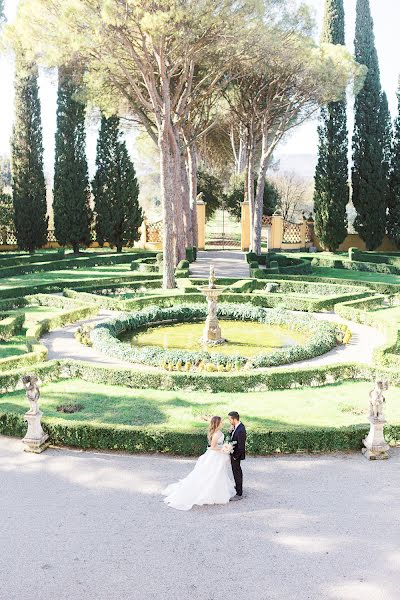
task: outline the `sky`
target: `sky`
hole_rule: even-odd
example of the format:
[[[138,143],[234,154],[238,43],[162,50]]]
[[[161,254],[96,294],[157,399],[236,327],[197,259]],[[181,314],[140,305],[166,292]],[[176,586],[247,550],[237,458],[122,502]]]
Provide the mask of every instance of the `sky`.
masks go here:
[[[382,87],[387,93],[392,116],[395,116],[397,109],[396,90],[400,71],[400,37],[398,30],[400,19],[400,0],[370,0],[375,29],[375,36],[381,72]],[[42,107],[42,115],[45,151],[45,167],[47,175],[51,175],[54,149],[56,98],[56,85],[54,75],[41,73],[39,84]],[[13,65],[11,56],[1,56],[0,61],[0,80],[1,84],[0,107],[0,155],[9,155],[10,149],[9,143],[13,119]],[[278,158],[292,155],[307,154],[317,155],[317,123],[315,118],[293,131],[288,139],[283,142],[277,153]],[[346,42],[349,49],[353,51],[355,11],[356,0],[344,0],[346,19]],[[88,132],[88,149],[89,169],[93,172],[96,140],[96,131],[92,130]],[[322,24],[324,0],[305,0],[314,9],[318,26]],[[18,0],[5,0],[6,17],[11,21],[15,13]],[[352,118],[350,114],[349,123],[351,129]]]

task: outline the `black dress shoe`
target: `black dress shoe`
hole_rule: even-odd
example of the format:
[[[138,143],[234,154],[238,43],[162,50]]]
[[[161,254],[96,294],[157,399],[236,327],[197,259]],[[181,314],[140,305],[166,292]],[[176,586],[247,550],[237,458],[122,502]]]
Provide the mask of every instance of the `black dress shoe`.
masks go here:
[[[230,501],[238,501],[242,499],[243,498],[242,495],[239,495],[237,494],[233,497],[232,497]]]

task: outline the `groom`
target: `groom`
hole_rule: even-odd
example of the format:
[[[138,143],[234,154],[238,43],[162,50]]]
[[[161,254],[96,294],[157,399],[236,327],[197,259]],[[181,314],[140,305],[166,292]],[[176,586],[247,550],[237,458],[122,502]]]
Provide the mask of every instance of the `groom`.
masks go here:
[[[231,441],[235,442],[233,452],[231,455],[231,463],[234,479],[235,480],[236,494],[232,499],[232,501],[237,501],[242,499],[243,491],[243,475],[241,465],[241,461],[245,459],[246,431],[245,427],[240,421],[239,412],[233,411],[228,414],[231,425]]]

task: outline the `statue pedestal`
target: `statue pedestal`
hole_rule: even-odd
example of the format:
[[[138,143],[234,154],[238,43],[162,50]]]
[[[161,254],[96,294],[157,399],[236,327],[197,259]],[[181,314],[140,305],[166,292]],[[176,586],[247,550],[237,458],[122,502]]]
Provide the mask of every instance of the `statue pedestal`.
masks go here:
[[[41,418],[43,414],[41,411],[33,414],[28,411],[24,416],[25,421],[28,423],[28,429],[26,434],[22,441],[25,446],[24,451],[36,453],[40,453],[46,449],[49,445],[47,441],[49,437],[43,430],[41,424]]]
[[[221,330],[217,317],[207,317],[201,340],[203,343],[210,344],[222,344],[227,341],[222,337]]]
[[[386,442],[384,436],[384,431],[383,431],[386,420],[371,416],[369,417],[370,425],[370,431],[367,437],[363,441],[365,448],[361,451],[368,460],[381,460],[388,459],[388,454],[389,446]]]

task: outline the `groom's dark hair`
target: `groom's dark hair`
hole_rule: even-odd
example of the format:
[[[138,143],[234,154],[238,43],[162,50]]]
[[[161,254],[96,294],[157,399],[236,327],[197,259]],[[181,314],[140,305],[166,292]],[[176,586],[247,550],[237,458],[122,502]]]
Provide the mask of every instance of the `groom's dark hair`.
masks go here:
[[[232,411],[228,413],[228,416],[234,419],[239,421],[240,419],[239,413],[236,411]]]

